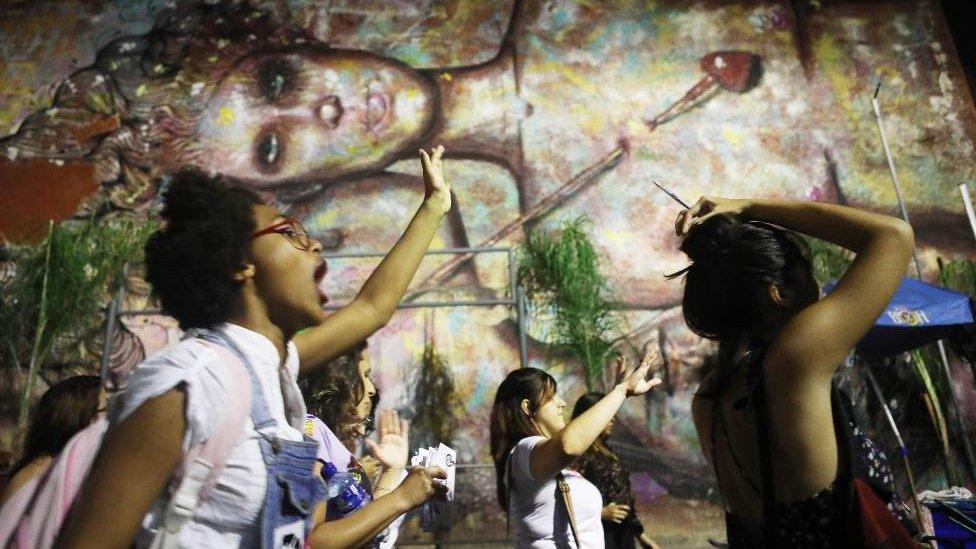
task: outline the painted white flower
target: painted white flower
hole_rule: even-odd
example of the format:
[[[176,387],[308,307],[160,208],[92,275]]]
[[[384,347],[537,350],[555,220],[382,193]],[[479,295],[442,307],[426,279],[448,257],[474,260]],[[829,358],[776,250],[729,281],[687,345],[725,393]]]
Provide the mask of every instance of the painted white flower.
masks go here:
[[[83,269],[83,272],[85,276],[86,280],[91,281],[97,275],[97,270],[91,265],[86,263]]]

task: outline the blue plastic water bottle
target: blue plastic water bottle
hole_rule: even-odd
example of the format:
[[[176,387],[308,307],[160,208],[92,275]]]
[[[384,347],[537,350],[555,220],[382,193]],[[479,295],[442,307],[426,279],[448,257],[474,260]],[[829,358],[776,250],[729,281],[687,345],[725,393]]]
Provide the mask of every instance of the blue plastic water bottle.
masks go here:
[[[347,515],[363,506],[368,501],[369,496],[350,473],[346,471],[338,472],[334,464],[326,461],[323,468],[323,473],[326,480],[326,494],[330,507],[341,516]]]

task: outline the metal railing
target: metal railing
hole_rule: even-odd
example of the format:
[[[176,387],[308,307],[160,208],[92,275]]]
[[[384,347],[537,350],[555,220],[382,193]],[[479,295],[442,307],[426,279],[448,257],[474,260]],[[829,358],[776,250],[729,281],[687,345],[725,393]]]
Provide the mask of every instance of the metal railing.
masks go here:
[[[421,301],[413,301],[414,298],[435,290],[434,288],[422,288],[410,291],[398,305],[396,309],[510,306],[514,308],[517,324],[519,347],[520,367],[528,366],[526,329],[527,315],[527,301],[523,290],[517,283],[515,259],[515,249],[511,247],[475,247],[473,248],[447,248],[428,251],[424,256],[450,255],[506,254],[508,264],[508,281],[509,297],[492,299]],[[125,289],[119,289],[110,301],[106,309],[106,322],[100,369],[100,374],[103,384],[107,382],[112,343],[119,317],[139,315],[160,315],[165,314],[159,309],[147,309],[131,310],[121,309],[122,299]],[[324,259],[341,259],[385,257],[387,252],[341,252],[320,254]],[[324,306],[324,310],[339,310],[348,303],[331,303]]]

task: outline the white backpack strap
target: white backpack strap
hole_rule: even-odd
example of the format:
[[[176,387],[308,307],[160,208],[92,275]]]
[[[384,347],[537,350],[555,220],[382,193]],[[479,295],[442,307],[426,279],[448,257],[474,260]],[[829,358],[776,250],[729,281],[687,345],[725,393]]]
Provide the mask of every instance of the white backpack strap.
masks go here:
[[[251,416],[252,382],[250,374],[239,358],[221,345],[203,342],[218,355],[226,367],[229,380],[228,400],[223,418],[216,431],[207,441],[190,449],[184,457],[182,472],[177,474],[176,487],[164,512],[162,521],[150,547],[154,549],[169,549],[179,547],[178,533],[187,522],[191,520],[198,505],[212,488],[230,453],[240,438],[247,420]]]

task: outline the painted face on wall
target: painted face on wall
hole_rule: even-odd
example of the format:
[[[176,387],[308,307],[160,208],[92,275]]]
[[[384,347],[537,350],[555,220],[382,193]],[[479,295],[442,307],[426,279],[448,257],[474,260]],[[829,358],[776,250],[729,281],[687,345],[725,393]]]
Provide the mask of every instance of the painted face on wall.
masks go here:
[[[427,77],[398,61],[364,52],[348,50],[332,50],[316,46],[306,46],[299,49],[258,53],[245,57],[220,81],[197,128],[197,143],[204,153],[199,161],[200,167],[235,177],[257,187],[267,187],[307,178],[331,180],[356,173],[381,169],[407,149],[415,147],[432,123],[437,97],[436,87]]]

